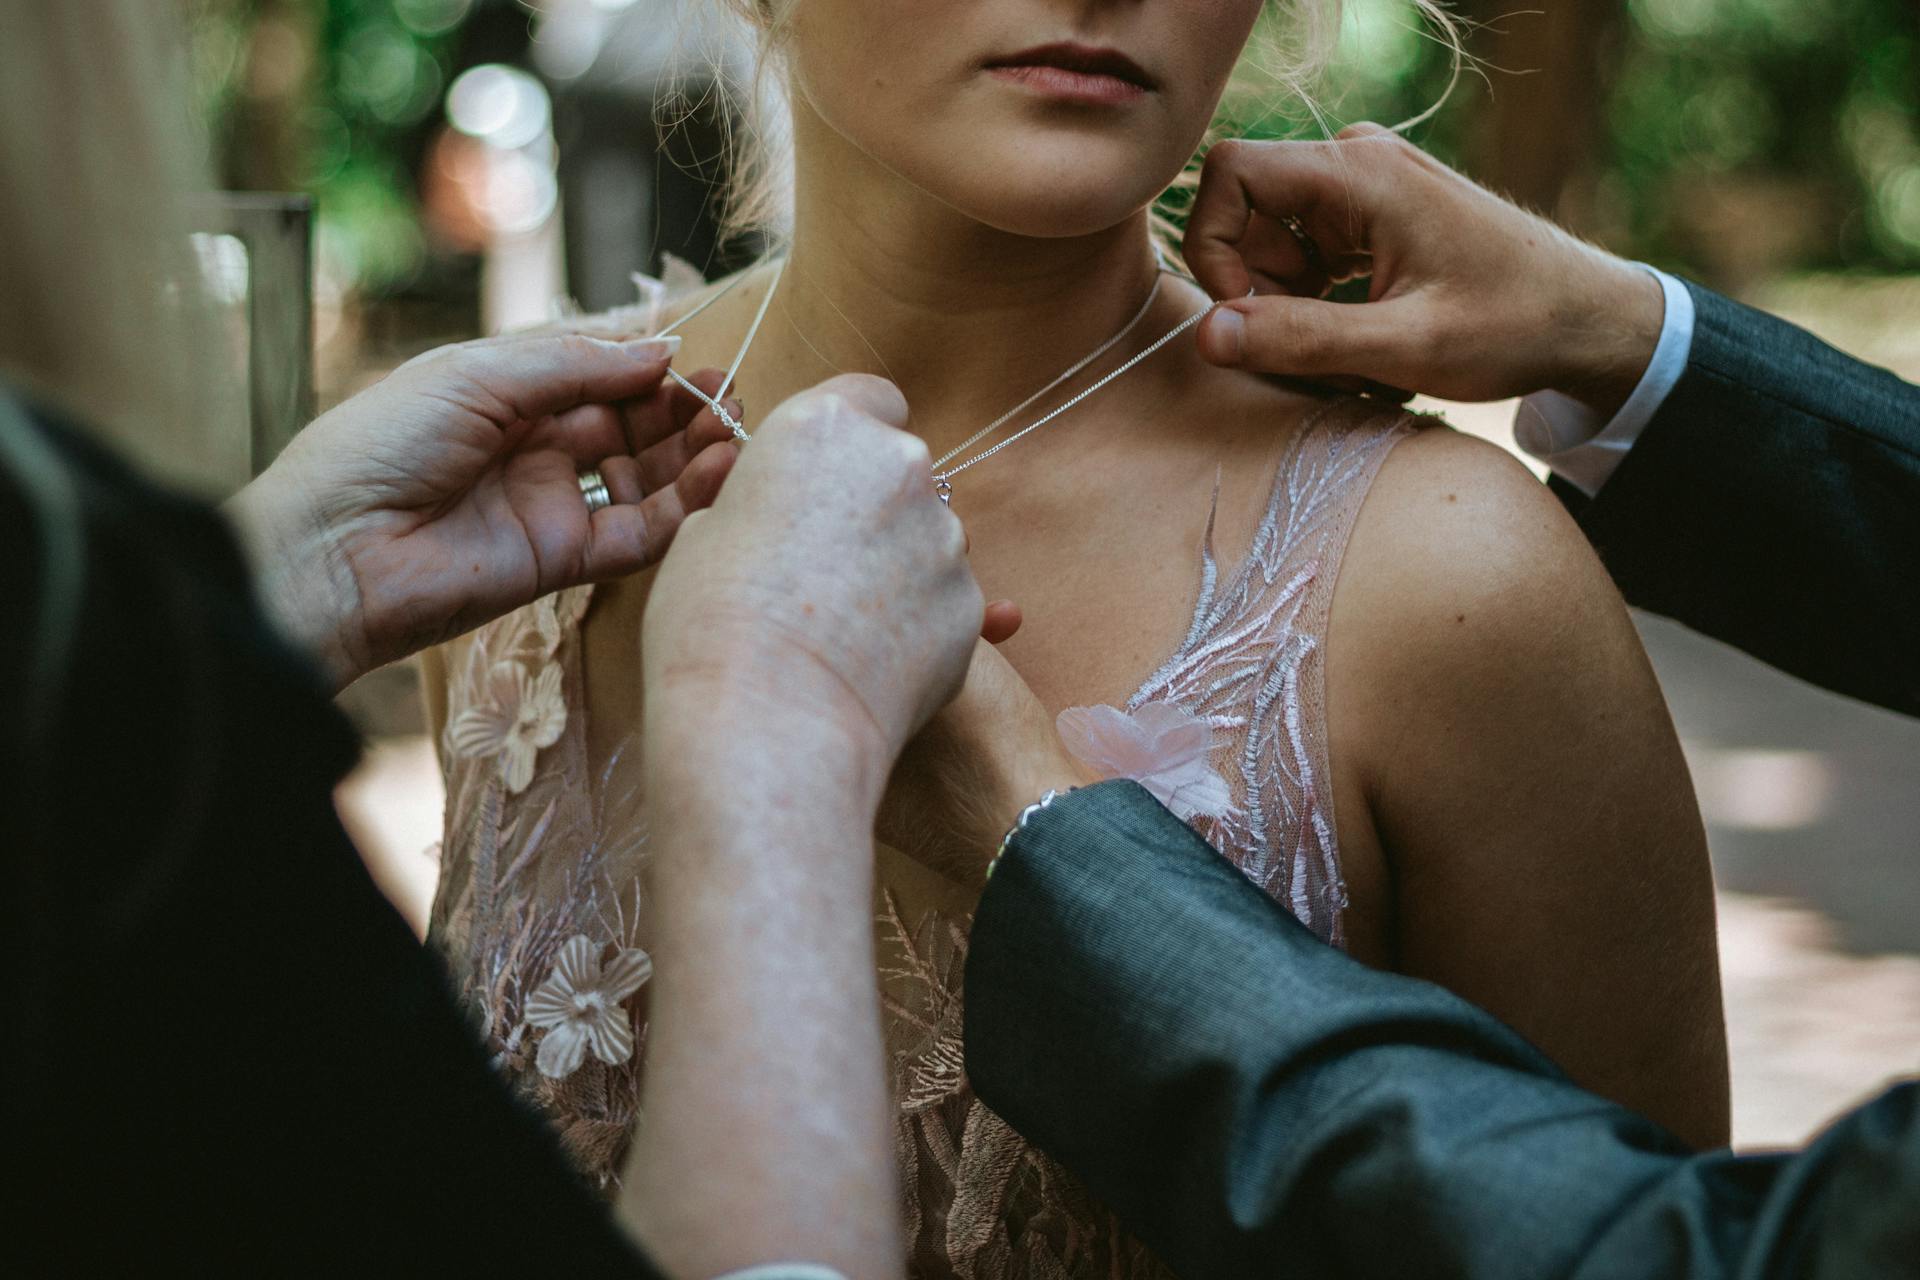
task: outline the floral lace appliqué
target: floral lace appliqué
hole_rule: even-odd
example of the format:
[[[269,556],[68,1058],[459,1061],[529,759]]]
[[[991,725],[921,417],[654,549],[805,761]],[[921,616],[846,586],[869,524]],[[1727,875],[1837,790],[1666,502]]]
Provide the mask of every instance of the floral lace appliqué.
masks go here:
[[[486,700],[463,711],[449,726],[449,739],[456,755],[468,758],[498,758],[507,793],[517,795],[526,790],[532,779],[538,753],[558,741],[567,723],[567,708],[561,693],[561,669],[556,665],[545,665],[531,678],[525,665],[516,659],[496,663],[487,674]]]
[[[1207,720],[1165,702],[1147,702],[1131,713],[1108,705],[1069,708],[1057,717],[1056,727],[1069,753],[1104,778],[1126,778],[1138,783],[1184,822],[1199,818],[1224,818],[1232,809],[1228,782],[1211,761],[1216,735]]]
[[[611,961],[602,968],[601,949],[584,935],[576,935],[562,946],[550,977],[527,999],[525,1019],[533,1027],[546,1029],[536,1059],[538,1070],[549,1079],[563,1079],[573,1074],[581,1065],[589,1048],[601,1062],[611,1065],[623,1064],[633,1055],[634,1041],[627,1011],[621,1006],[652,976],[652,960],[645,951],[637,948],[617,948]]]

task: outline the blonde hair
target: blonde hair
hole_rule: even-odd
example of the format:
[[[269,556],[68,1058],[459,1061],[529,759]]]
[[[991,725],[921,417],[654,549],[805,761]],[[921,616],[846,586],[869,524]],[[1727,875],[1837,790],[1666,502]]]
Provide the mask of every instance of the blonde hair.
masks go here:
[[[755,48],[751,74],[737,87],[727,134],[727,197],[719,212],[722,238],[758,233],[780,238],[790,214],[792,176],[785,97],[781,89],[782,51],[792,7],[806,0],[710,0],[737,17],[751,32]],[[1315,89],[1337,55],[1346,0],[1269,0],[1222,104],[1223,114],[1251,99],[1268,109],[1297,103],[1327,132],[1332,132],[1317,102]],[[1450,54],[1453,75],[1440,99],[1416,116],[1392,127],[1401,131],[1431,118],[1446,101],[1467,62],[1461,21],[1442,0],[1407,0],[1408,5]],[[1218,117],[1188,167],[1171,184],[1176,196],[1197,186],[1200,163],[1209,147],[1223,135]],[[666,127],[693,109],[685,95],[668,94]],[[1157,208],[1154,227],[1164,237],[1177,236],[1177,230]]]
[[[189,199],[207,190],[204,149],[189,113],[180,4],[156,0],[0,0],[0,226],[0,379],[68,413],[135,459],[177,480],[204,488],[221,474],[220,453],[244,427],[215,420],[209,388],[214,332],[190,238]]]

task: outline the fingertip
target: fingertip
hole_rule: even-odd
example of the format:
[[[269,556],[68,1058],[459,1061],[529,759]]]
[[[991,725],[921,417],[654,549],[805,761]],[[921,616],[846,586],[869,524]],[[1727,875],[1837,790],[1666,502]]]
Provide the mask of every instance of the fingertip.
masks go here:
[[[685,509],[689,511],[700,510],[710,506],[717,498],[740,455],[739,445],[731,440],[710,444],[691,460],[676,483]]]
[[[678,334],[664,337],[652,337],[629,340],[623,344],[626,351],[639,359],[657,361],[663,364],[670,362],[680,350],[683,340]]]
[[[1252,286],[1251,276],[1238,248],[1192,230],[1183,242],[1182,254],[1195,280],[1212,299],[1219,300],[1245,296]]]
[[[726,380],[725,370],[710,367],[698,370],[689,377],[689,381],[710,396],[717,394]]]
[[[684,376],[686,386],[678,376],[667,385],[668,418],[675,430],[691,430],[697,438],[702,430],[709,430],[719,422],[708,401],[720,393],[726,378],[725,371],[706,367]]]
[[[988,603],[985,607],[980,637],[989,644],[998,645],[1004,643],[1015,635],[1023,623],[1023,615],[1018,605],[1010,600],[999,600]]]
[[[904,395],[897,385],[888,379],[873,375],[850,373],[838,375],[822,383],[816,390],[843,397],[874,418],[896,428],[904,429],[909,420],[910,410]]]
[[[1244,314],[1230,306],[1218,306],[1202,323],[1199,329],[1198,342],[1201,355],[1211,363],[1223,367],[1238,367],[1245,359],[1246,326]]]
[[[689,438],[695,448],[708,447],[717,442],[732,441],[736,439],[732,428],[709,406],[704,406],[694,415],[687,428]],[[735,422],[744,422],[744,408],[742,403],[736,399],[729,397],[720,402]]]

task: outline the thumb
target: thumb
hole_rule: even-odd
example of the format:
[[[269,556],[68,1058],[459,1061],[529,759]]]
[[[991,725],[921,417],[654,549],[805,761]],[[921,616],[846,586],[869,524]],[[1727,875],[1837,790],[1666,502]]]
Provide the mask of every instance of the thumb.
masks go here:
[[[1347,375],[1393,384],[1419,353],[1424,327],[1418,323],[1417,308],[1406,302],[1339,303],[1287,296],[1268,295],[1220,304],[1200,327],[1198,338],[1201,355],[1212,364],[1266,374],[1319,377]]]
[[[861,374],[841,374],[827,380],[814,389],[817,393],[838,396],[855,408],[892,427],[904,429],[909,419],[909,408],[904,396],[894,383],[876,376]]]
[[[504,426],[514,420],[533,421],[587,404],[608,404],[645,396],[659,386],[679,342],[678,337],[618,342],[570,332],[474,342],[447,349],[448,359],[419,364],[420,375],[435,379],[429,394],[461,403],[471,403]]]

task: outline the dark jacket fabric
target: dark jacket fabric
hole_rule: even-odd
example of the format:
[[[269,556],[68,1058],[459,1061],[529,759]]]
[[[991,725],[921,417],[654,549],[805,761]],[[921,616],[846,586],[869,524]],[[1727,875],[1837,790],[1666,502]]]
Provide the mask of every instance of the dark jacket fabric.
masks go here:
[[[1490,1017],[1433,985],[1370,970],[1322,944],[1136,784],[1119,780],[1074,792],[1032,818],[995,870],[974,921],[966,978],[966,1067],[981,1099],[1076,1174],[1178,1273],[1193,1280],[1241,1277],[1522,1278],[1819,1277],[1837,1280],[1920,1276],[1920,1086],[1904,1084],[1841,1120],[1802,1154],[1694,1154],[1651,1122],[1571,1086],[1544,1056]]]
[[[1920,713],[1920,411],[1920,387],[1846,356],[1786,322],[1690,284],[1698,314],[1691,360],[1680,382],[1594,500],[1556,480],[1554,489],[1572,510],[1630,603],[1674,619],[1820,686],[1911,715]]]
[[[357,758],[358,744],[309,669],[264,627],[229,531],[211,509],[149,487],[72,432],[0,395],[0,797],[0,981],[7,1025],[0,1091],[9,1179],[0,1265],[8,1274],[655,1275],[579,1185],[541,1125],[506,1094],[447,996],[440,971],[374,886],[334,815],[332,787]]]

